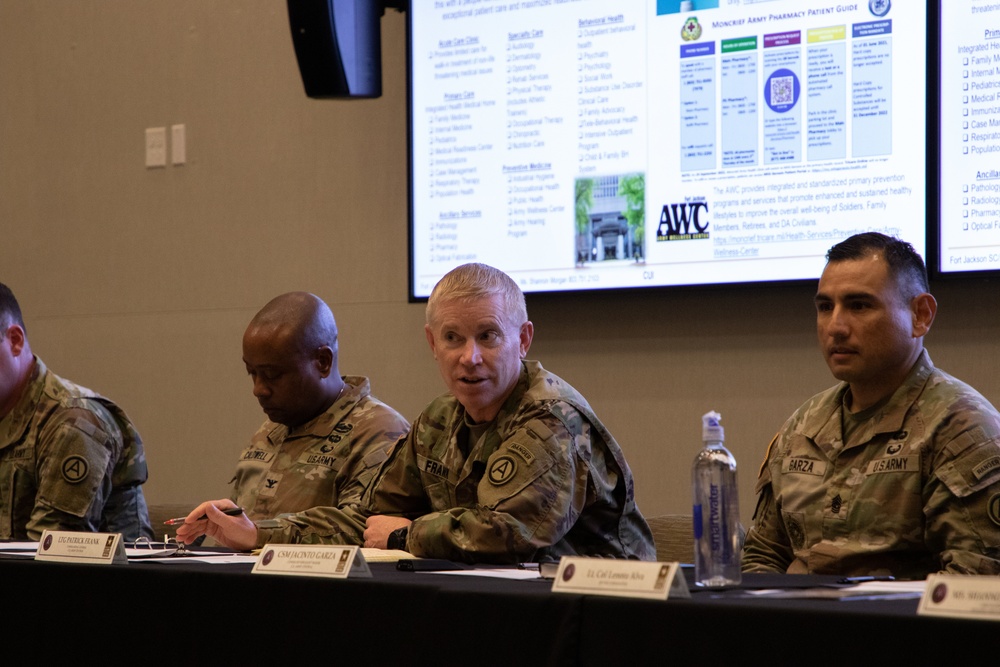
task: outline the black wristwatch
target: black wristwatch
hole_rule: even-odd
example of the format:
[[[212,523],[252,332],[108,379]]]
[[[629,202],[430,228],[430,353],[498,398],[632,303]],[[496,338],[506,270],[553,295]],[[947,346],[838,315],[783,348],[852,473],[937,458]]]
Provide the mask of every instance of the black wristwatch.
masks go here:
[[[408,533],[408,526],[399,528],[390,533],[387,539],[387,549],[405,550]]]

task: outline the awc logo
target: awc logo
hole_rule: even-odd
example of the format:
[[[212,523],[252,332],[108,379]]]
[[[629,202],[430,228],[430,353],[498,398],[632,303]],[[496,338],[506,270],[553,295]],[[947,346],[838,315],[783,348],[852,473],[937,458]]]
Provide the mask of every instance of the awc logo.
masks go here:
[[[703,199],[696,198],[687,202],[663,205],[656,237],[657,242],[668,241],[702,239],[709,238],[708,228],[710,223],[705,217],[709,210],[708,202]]]

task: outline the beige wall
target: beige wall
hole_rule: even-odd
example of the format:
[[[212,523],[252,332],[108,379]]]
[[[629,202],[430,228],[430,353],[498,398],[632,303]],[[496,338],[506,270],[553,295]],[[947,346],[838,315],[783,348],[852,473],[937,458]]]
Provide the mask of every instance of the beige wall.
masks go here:
[[[9,283],[23,304],[34,349],[58,373],[114,397],[131,413],[146,441],[152,477],[146,488],[150,502],[188,502],[225,495],[236,455],[262,420],[240,361],[240,337],[249,318],[270,297],[293,288],[313,291],[331,304],[341,326],[342,372],[371,375],[376,393],[411,418],[443,388],[422,337],[422,306],[407,303],[405,19],[392,10],[383,18],[384,96],[370,101],[318,101],[305,98],[296,68],[284,0],[0,0],[0,280]],[[639,504],[646,514],[690,511],[689,468],[700,439],[700,415],[718,409],[740,467],[743,520],[753,512],[753,480],[769,438],[799,402],[833,383],[814,346],[811,284],[612,294],[531,296],[528,308],[537,328],[532,356],[578,386],[619,439],[635,472]],[[942,307],[928,345],[937,363],[1000,402],[996,336],[1000,323],[996,283],[966,280],[934,286]],[[188,164],[152,170],[144,168],[144,129],[180,123],[188,127]]]

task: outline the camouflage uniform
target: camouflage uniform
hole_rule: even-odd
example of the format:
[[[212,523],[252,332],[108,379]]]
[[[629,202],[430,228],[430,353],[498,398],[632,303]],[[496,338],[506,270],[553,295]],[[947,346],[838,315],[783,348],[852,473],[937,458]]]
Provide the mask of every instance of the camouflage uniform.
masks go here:
[[[588,555],[655,560],[655,550],[648,526],[635,505],[632,475],[620,447],[578,392],[535,362],[525,361],[515,390],[466,455],[463,450],[469,441],[465,410],[450,393],[438,398],[426,408],[383,469],[372,491],[368,511],[375,514],[395,514],[414,519],[408,530],[406,549],[415,555],[473,562],[509,562],[552,559],[565,555]]]
[[[240,457],[233,480],[232,500],[245,509],[248,517],[267,527],[280,528],[283,524],[282,514],[297,512],[311,507],[357,503],[394,443],[407,432],[409,424],[400,414],[371,395],[369,379],[358,376],[344,377],[344,389],[339,397],[324,413],[290,432],[288,427],[268,421],[262,425]],[[353,543],[360,543],[360,534]]]
[[[884,405],[875,407],[844,442],[842,424],[846,382],[812,398],[789,419],[772,443],[757,484],[759,502],[743,553],[743,570],[856,575],[890,574],[906,578],[922,578],[933,572],[1000,574],[1000,416],[991,404],[972,388],[935,368],[925,350],[903,384]]]
[[[147,469],[141,439],[125,413],[111,401],[55,375],[36,356],[31,377],[21,397],[10,413],[0,421],[0,540],[38,540],[45,529],[78,531],[121,532],[126,539],[133,540],[138,536],[153,537],[141,485],[147,480]]]

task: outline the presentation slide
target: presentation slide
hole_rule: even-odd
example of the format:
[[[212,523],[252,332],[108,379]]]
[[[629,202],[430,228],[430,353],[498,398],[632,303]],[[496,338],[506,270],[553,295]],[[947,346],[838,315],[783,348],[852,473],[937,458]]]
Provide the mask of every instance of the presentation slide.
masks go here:
[[[939,271],[943,273],[1000,270],[1000,100],[1000,2],[981,0],[948,0],[941,3],[940,126],[940,260]]]
[[[498,266],[515,278],[526,292],[780,281],[818,278],[829,246],[855,233],[874,230],[904,238],[925,253],[926,185],[927,2],[778,0],[429,0],[411,4],[411,297],[425,298],[441,276],[459,264],[476,261]]]

